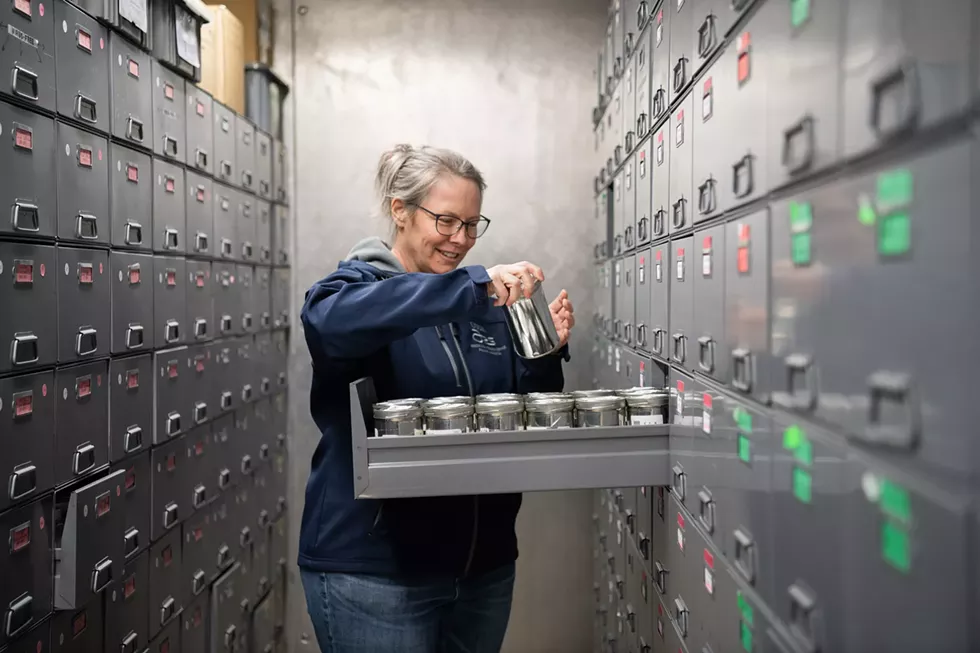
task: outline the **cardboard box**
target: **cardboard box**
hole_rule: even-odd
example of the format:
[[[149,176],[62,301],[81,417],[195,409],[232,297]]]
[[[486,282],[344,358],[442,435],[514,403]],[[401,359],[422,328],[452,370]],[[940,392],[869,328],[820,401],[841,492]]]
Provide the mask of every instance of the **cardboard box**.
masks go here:
[[[212,21],[202,27],[201,38],[202,75],[200,87],[212,94],[215,99],[241,114],[245,113],[245,83],[244,72],[245,56],[244,51],[245,35],[242,23],[226,5],[211,5]]]
[[[246,63],[258,62],[269,66],[273,66],[275,22],[275,11],[272,0],[224,0],[221,4],[228,8],[242,24],[244,31],[244,53]]]

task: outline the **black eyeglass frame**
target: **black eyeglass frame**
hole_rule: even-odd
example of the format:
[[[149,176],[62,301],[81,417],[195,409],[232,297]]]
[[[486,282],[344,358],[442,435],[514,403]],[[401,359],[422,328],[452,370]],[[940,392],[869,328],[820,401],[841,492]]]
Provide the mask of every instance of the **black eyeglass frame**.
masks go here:
[[[415,207],[422,210],[435,220],[437,232],[446,236],[453,236],[465,227],[467,237],[475,240],[483,236],[491,224],[491,220],[482,214],[475,220],[467,221],[452,215],[435,213],[424,207],[416,204]],[[440,230],[440,226],[446,226],[443,220],[453,221],[457,222],[455,228],[449,227],[451,234]],[[469,227],[479,228],[480,225],[485,225],[482,231],[476,235],[471,235]]]

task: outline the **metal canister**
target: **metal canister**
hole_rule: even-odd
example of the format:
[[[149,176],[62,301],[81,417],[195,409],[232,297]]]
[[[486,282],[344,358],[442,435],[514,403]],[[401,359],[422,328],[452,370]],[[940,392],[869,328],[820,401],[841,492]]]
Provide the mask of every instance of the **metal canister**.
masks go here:
[[[492,431],[511,431],[524,429],[524,402],[519,399],[478,400],[475,407],[475,414],[476,430],[481,432]]]
[[[704,408],[703,395],[698,392],[683,392],[671,389],[671,398],[674,403],[674,410],[672,418],[672,423],[687,426],[702,427],[704,414]]]
[[[614,395],[587,396],[576,400],[576,427],[610,427],[623,425],[625,418],[625,398]]]
[[[432,405],[460,403],[464,404],[473,405],[475,400],[470,396],[449,396],[447,397],[438,397],[429,399],[424,402],[424,406],[428,407]]]
[[[477,404],[487,402],[514,400],[520,402],[523,407],[524,396],[516,393],[491,393],[489,394],[478,395],[476,399]]]
[[[401,402],[382,402],[373,406],[374,430],[374,437],[393,436],[410,436],[423,434],[423,410],[420,405]]]
[[[633,388],[622,393],[626,401],[627,409],[627,423],[633,425],[661,425],[668,423],[669,407],[669,394],[665,389],[651,388]]]
[[[574,412],[575,400],[571,395],[560,393],[538,393],[527,396],[525,403],[526,417],[526,430],[548,429],[570,427],[574,426]]]
[[[473,403],[458,403],[427,402],[424,410],[427,435],[440,435],[466,433],[473,431]]]
[[[534,359],[543,357],[553,353],[560,348],[560,340],[549,307],[549,302],[544,294],[541,283],[536,279],[529,298],[522,295],[515,303],[507,307],[505,312],[509,329],[511,333],[515,351],[521,358]]]
[[[602,396],[616,396],[618,391],[609,389],[592,389],[590,390],[582,390],[574,391],[570,393],[576,400],[583,398]]]

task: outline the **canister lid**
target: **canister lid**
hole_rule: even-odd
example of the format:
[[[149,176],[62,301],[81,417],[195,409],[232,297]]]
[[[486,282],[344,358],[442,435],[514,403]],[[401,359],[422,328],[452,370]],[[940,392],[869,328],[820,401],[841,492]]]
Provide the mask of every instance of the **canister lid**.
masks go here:
[[[514,399],[482,400],[478,399],[475,409],[476,414],[512,414],[521,412],[525,408],[522,400]]]
[[[663,389],[657,388],[631,388],[620,393],[626,400],[627,405],[634,407],[652,407],[665,406],[669,404],[669,392]]]
[[[526,407],[529,412],[543,413],[567,411],[572,410],[575,404],[575,399],[570,394],[560,393],[535,393],[527,395],[526,402]]]
[[[519,401],[523,406],[524,400],[524,396],[516,393],[492,393],[488,394],[478,395],[476,399],[477,404],[488,402],[493,402],[511,400]]]
[[[625,398],[613,395],[600,395],[578,398],[576,400],[576,406],[579,410],[590,411],[599,411],[623,409],[625,406]]]
[[[472,404],[468,403],[435,403],[427,402],[425,406],[425,415],[429,417],[446,418],[467,417],[472,415],[474,409]]]
[[[462,404],[473,405],[474,401],[473,397],[467,396],[450,396],[448,397],[438,397],[429,399],[424,402],[424,406],[427,407],[431,405],[446,404]]]
[[[617,394],[617,390],[605,389],[592,389],[590,390],[584,390],[574,391],[570,394],[577,400],[588,397],[609,396],[614,396]]]
[[[373,406],[373,417],[379,419],[404,420],[421,418],[423,414],[422,408],[417,404],[389,402],[382,402]]]

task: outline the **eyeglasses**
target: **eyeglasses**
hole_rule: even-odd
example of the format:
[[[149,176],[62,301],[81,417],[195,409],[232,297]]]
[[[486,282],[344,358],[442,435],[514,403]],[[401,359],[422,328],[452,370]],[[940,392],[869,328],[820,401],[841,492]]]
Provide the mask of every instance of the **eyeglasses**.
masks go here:
[[[414,205],[422,210],[435,220],[437,233],[447,236],[453,236],[465,227],[467,238],[476,239],[482,236],[486,231],[489,226],[491,221],[482,215],[475,219],[465,221],[457,217],[443,214],[437,214],[420,205]]]

